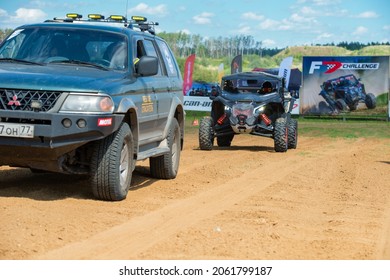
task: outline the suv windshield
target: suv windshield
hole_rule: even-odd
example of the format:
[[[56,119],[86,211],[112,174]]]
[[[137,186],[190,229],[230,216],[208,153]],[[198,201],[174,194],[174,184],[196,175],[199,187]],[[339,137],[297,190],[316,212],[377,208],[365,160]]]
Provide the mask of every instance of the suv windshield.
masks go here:
[[[116,70],[126,70],[128,66],[128,49],[126,37],[121,35],[103,31],[64,28],[42,27],[16,29],[2,45],[0,49],[0,58],[7,58],[36,63],[62,63],[71,61],[82,62],[89,64],[94,64]]]

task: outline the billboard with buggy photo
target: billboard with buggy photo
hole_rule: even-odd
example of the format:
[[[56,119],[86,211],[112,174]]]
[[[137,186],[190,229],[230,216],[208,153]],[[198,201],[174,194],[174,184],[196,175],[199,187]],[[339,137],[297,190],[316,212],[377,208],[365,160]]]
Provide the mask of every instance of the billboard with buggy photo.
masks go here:
[[[300,100],[301,114],[305,115],[336,115],[340,114],[363,115],[387,116],[389,99],[388,95],[389,87],[389,56],[351,56],[347,57],[303,57],[303,69],[302,67],[303,86]]]

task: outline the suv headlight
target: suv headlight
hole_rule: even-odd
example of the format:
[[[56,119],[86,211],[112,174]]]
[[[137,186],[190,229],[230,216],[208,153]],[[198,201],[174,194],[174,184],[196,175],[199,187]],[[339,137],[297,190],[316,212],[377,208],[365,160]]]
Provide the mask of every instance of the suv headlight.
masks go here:
[[[70,93],[67,97],[60,110],[61,113],[92,113],[97,114],[102,113],[103,114],[109,113],[113,113],[114,109],[114,104],[111,97],[107,95],[87,94],[74,94]]]

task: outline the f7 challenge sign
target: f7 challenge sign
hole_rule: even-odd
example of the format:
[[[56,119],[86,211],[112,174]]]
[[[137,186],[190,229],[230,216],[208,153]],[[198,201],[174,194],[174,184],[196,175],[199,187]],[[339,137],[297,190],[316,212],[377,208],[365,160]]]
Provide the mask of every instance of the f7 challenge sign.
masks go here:
[[[323,73],[328,74],[329,74],[334,72],[338,70],[375,70],[379,69],[379,67],[380,63],[342,63],[338,61],[312,61],[309,72],[311,74],[313,74],[315,70],[320,70],[321,66],[325,65],[328,69]]]
[[[389,99],[389,56],[350,56],[348,57],[303,57],[302,88],[300,103],[301,114],[313,114],[317,115],[324,114],[335,115],[340,114],[381,115],[390,116],[388,107]]]

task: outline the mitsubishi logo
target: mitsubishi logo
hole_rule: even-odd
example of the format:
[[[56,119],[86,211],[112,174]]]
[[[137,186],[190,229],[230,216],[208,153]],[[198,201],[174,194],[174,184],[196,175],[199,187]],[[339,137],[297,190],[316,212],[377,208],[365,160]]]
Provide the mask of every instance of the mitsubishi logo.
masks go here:
[[[9,101],[7,105],[12,106],[12,105],[17,106],[21,106],[21,103],[17,100],[18,98],[16,94],[11,98],[13,99]]]

